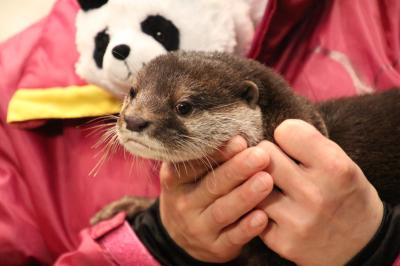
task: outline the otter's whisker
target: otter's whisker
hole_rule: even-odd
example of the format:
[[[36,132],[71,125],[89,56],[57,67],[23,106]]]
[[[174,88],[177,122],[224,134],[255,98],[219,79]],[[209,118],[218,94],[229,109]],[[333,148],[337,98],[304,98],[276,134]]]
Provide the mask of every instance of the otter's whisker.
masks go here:
[[[107,121],[111,121],[109,120],[115,121],[120,117],[116,115],[105,115],[103,116],[97,117],[88,121],[81,126],[84,126],[89,125],[95,123],[96,123]]]
[[[87,137],[92,136],[96,134],[101,135],[105,132],[111,127],[114,127],[115,125],[115,123],[105,123],[107,124],[94,125],[83,129],[83,131],[87,131],[88,132],[86,135]]]
[[[100,138],[100,142],[104,142],[108,140],[111,137],[115,136],[117,139],[117,131],[116,127],[110,127],[108,128],[107,128]]]
[[[111,154],[116,152],[119,146],[117,131],[114,122],[114,126],[106,128],[105,131],[106,131],[100,138],[91,148],[96,149],[100,147],[101,145],[105,144],[103,148],[97,153],[96,153],[95,157],[101,156],[100,158],[94,167],[89,173],[90,176],[95,176],[97,175],[99,170],[103,164],[107,161]]]

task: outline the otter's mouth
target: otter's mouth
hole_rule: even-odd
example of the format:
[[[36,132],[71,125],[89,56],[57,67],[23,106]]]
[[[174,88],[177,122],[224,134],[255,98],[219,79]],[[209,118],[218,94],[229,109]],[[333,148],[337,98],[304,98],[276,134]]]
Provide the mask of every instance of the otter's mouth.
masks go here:
[[[125,143],[132,143],[136,145],[141,146],[141,147],[149,150],[150,151],[162,151],[161,149],[157,149],[146,144],[136,139],[131,138],[127,138],[124,142]]]
[[[185,161],[189,159],[195,159],[188,154],[183,156],[180,152],[173,149],[169,150],[164,147],[158,146],[160,147],[153,147],[135,138],[129,137],[121,141],[122,145],[131,153],[141,157],[156,160],[175,162]]]

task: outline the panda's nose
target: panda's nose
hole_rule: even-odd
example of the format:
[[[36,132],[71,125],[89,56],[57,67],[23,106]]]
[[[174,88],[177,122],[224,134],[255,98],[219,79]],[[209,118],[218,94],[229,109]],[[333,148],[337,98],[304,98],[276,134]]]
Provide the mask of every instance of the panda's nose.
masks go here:
[[[115,46],[112,50],[112,54],[115,58],[119,60],[123,60],[127,58],[129,55],[130,51],[130,47],[127,45],[123,44]]]

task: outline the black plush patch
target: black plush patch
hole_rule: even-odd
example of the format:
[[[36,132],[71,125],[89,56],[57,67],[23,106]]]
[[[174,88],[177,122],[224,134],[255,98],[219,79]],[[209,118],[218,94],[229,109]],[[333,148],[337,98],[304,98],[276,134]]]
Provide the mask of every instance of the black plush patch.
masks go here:
[[[168,51],[174,51],[179,49],[180,35],[179,31],[173,23],[169,20],[159,15],[153,15],[147,17],[141,24],[141,28],[143,32],[151,36],[162,45]]]
[[[108,2],[108,0],[78,0],[78,2],[83,11],[87,11],[93,9],[98,8],[102,6]]]
[[[95,49],[93,55],[94,60],[98,68],[102,68],[104,55],[106,51],[108,45],[110,41],[110,37],[109,34],[106,33],[106,30],[103,30],[96,35],[95,40]]]
[[[130,47],[127,45],[123,44],[115,46],[112,50],[112,54],[116,59],[120,60],[124,60],[129,56],[130,52]]]

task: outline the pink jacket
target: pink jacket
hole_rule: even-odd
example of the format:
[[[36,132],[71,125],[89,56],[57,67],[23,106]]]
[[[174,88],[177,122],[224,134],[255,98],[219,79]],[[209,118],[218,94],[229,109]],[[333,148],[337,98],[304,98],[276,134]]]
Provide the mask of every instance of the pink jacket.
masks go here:
[[[112,108],[106,107],[99,113],[77,112],[83,106],[90,106],[90,102],[65,101],[63,108],[70,108],[72,115],[66,118],[58,100],[56,105],[47,92],[56,92],[57,97],[80,91],[98,96],[100,92],[87,85],[74,74],[74,64],[78,56],[74,46],[74,19],[78,6],[74,0],[58,0],[49,16],[0,46],[0,147],[0,261],[5,265],[21,265],[28,262],[37,262],[48,265],[158,265],[123,220],[123,216],[118,216],[106,223],[87,230],[89,218],[105,204],[124,195],[156,196],[159,191],[157,171],[152,162],[142,161],[134,164],[119,150],[100,167],[95,177],[88,175],[99,159],[93,156],[99,151],[91,148],[99,139],[98,130],[84,125],[89,117],[111,113]],[[305,0],[270,0],[249,55],[273,67],[283,74],[298,92],[314,100],[319,100],[381,90],[400,84],[400,2],[396,0],[345,1]],[[106,104],[114,101],[103,94],[100,99]],[[27,99],[33,105],[32,109],[24,108]],[[31,95],[32,91],[39,92],[39,98]]]

